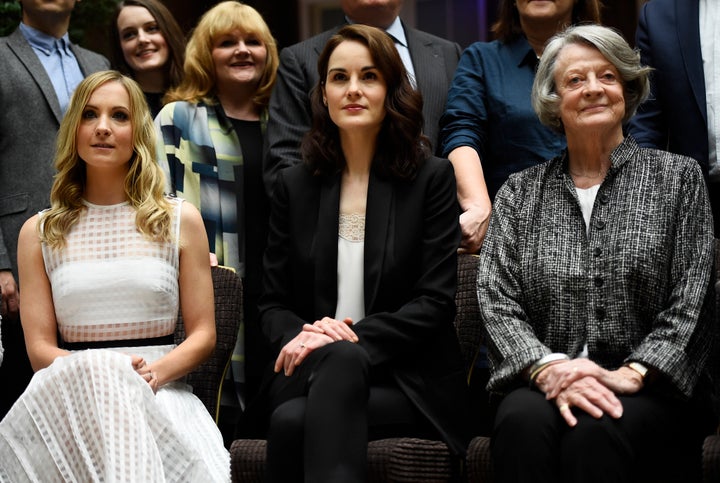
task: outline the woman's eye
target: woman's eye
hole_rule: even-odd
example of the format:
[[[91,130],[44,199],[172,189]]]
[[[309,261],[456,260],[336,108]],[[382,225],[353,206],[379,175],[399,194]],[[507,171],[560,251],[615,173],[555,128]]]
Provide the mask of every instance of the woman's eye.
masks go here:
[[[113,119],[120,121],[127,121],[129,118],[129,114],[123,111],[118,111],[112,114]]]
[[[343,81],[347,79],[347,77],[345,74],[341,73],[335,73],[331,78],[332,81]]]
[[[245,44],[254,46],[258,46],[261,45],[261,41],[257,39],[252,38],[245,40]]]
[[[129,40],[135,37],[136,36],[136,32],[130,31],[126,32],[124,32],[121,36],[122,40]]]
[[[146,28],[147,33],[148,32],[150,32],[154,33],[159,31],[159,27],[156,25],[151,25]]]
[[[82,118],[85,119],[91,119],[96,117],[96,113],[92,110],[85,110],[82,114]]]
[[[374,80],[378,79],[378,75],[374,72],[366,72],[363,77],[363,79],[368,80]]]

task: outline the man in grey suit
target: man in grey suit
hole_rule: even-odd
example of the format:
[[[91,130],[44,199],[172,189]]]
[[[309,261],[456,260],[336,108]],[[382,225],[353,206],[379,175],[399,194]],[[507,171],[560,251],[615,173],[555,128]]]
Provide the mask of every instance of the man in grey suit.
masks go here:
[[[444,111],[447,94],[461,53],[460,45],[421,31],[406,27],[398,17],[403,0],[342,0],[341,5],[348,20],[353,23],[362,23],[386,30],[394,39],[399,52],[416,86],[423,95],[424,132],[430,139],[433,150],[437,150],[438,122]],[[263,171],[266,190],[270,195],[278,171],[301,161],[300,144],[303,136],[310,129],[312,116],[310,108],[309,94],[318,81],[317,59],[326,42],[340,27],[340,26],[282,50],[276,83],[269,106],[269,117],[266,136],[268,145],[265,153]]]
[[[19,394],[23,391],[32,375],[25,348],[23,334],[19,319],[19,293],[17,283],[17,239],[21,226],[28,218],[49,205],[49,194],[54,173],[53,160],[55,149],[55,137],[71,94],[78,82],[85,76],[93,72],[109,68],[109,62],[103,56],[70,44],[67,35],[70,19],[76,0],[21,0],[22,24],[8,37],[0,38],[0,181],[0,288],[2,292],[2,342],[5,352],[0,372],[0,419],[4,416]]]

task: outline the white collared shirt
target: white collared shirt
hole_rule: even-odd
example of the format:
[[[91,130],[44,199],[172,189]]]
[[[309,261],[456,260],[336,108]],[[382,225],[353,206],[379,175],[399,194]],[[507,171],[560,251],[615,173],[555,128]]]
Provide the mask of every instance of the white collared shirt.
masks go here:
[[[714,182],[720,182],[720,163],[717,156],[720,151],[720,27],[720,5],[717,0],[699,0],[699,23],[700,41],[704,75],[706,96],[708,135],[708,163],[710,180]]]

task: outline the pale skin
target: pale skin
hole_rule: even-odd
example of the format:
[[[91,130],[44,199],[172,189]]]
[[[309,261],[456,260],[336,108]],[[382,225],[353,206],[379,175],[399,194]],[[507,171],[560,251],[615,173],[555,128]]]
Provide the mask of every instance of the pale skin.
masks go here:
[[[340,134],[340,141],[346,162],[341,178],[340,199],[340,212],[365,214],[369,176],[381,124],[386,114],[384,106],[387,88],[381,73],[374,65],[370,52],[363,44],[353,41],[344,41],[335,48],[329,59],[328,71],[323,88],[323,97],[331,118],[338,127]],[[349,317],[340,320],[327,316],[310,324],[304,324],[302,331],[282,348],[274,366],[275,372],[283,371],[289,377],[293,372],[312,351],[336,341],[345,340],[356,343],[359,339],[352,329],[353,320]]]
[[[144,92],[151,92],[158,93],[163,92],[167,83],[167,76],[165,68],[169,58],[169,49],[156,20],[145,7],[131,5],[123,7],[117,18],[117,26],[119,34],[119,41],[126,61],[132,70],[134,79],[138,82]]]
[[[184,203],[181,212],[179,271],[180,303],[187,337],[181,344],[161,358],[151,363],[136,355],[130,354],[132,367],[155,391],[164,384],[182,377],[210,356],[216,340],[212,281],[207,256],[209,249],[202,220],[198,210],[188,203]],[[18,254],[19,273],[23,283],[23,289],[33,294],[33,299],[20,304],[27,351],[34,371],[48,367],[57,357],[67,356],[69,352],[58,347],[57,326],[50,282],[46,274],[37,228],[38,218],[37,214],[26,222],[20,232]],[[124,189],[124,179],[129,167],[129,161],[117,161],[114,156],[93,155],[93,150],[81,145],[82,138],[78,135],[78,152],[89,152],[84,198],[93,204],[102,205],[115,204],[128,199]],[[107,95],[96,98],[94,93],[89,101],[98,108],[94,116],[81,122],[91,124],[90,129],[98,133],[90,138],[93,143],[101,141],[122,151],[122,138],[117,109],[127,108],[128,98],[126,92],[124,101]],[[96,94],[103,87],[115,82],[109,82],[97,89]]]
[[[555,64],[555,81],[560,99],[560,114],[568,142],[568,165],[575,187],[588,188],[601,182],[610,165],[610,152],[622,142],[622,119],[625,113],[624,92],[620,76],[616,68],[595,48],[579,44],[569,44],[560,51]],[[589,359],[580,358],[572,360],[553,363],[540,372],[535,381],[536,386],[545,393],[548,400],[555,400],[561,414],[569,426],[575,426],[577,421],[570,408],[576,407],[599,419],[605,414],[615,418],[622,417],[623,407],[617,396],[638,393],[644,386],[643,378],[633,369],[623,366],[615,370],[606,370]]]
[[[471,146],[459,146],[451,151],[448,156],[455,170],[457,184],[458,200],[462,212],[460,219],[462,238],[459,253],[478,253],[486,234],[492,208],[492,204],[489,196],[479,153]],[[544,2],[532,2],[528,0],[516,1],[521,27],[536,55],[541,55],[545,44],[549,38],[571,22],[573,0],[559,0]]]
[[[51,2],[36,0],[22,0],[23,12],[23,23],[56,38],[61,38],[68,30],[72,11],[77,0],[58,0]],[[2,293],[2,301],[0,305],[0,315],[9,320],[17,320],[19,313],[20,296],[18,286],[11,270],[0,270],[0,289]]]

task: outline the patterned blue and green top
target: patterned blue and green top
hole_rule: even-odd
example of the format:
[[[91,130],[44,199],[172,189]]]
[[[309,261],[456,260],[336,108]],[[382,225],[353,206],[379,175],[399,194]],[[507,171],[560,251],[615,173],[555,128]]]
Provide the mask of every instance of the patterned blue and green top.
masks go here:
[[[167,191],[189,201],[200,210],[207,232],[211,252],[216,253],[219,264],[231,267],[242,277],[245,273],[245,244],[244,240],[245,208],[243,200],[244,164],[241,146],[232,122],[228,119],[219,103],[213,105],[180,101],[167,104],[162,108],[155,121],[159,136],[158,149],[158,160],[165,173]],[[267,111],[261,114],[261,126],[264,134],[267,117]]]

